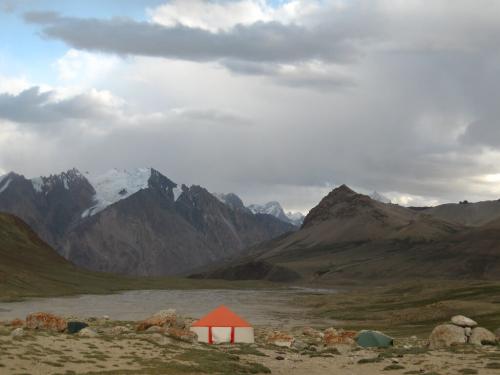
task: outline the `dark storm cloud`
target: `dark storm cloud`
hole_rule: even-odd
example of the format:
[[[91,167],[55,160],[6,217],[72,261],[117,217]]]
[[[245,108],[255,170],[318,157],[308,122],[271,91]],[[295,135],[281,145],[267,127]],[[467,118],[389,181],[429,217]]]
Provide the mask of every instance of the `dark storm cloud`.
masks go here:
[[[128,79],[126,70],[116,78],[127,99],[139,101],[160,112],[172,105],[188,108],[211,102],[209,106],[222,110],[184,110],[164,121],[142,122],[140,127],[117,128],[108,135],[83,134],[78,146],[64,151],[70,156],[56,159],[61,170],[68,163],[90,169],[107,168],[103,165],[126,167],[154,165],[178,182],[198,183],[218,191],[243,191],[252,198],[247,203],[258,202],[280,186],[280,194],[274,197],[288,206],[311,207],[322,196],[299,200],[292,191],[298,187],[316,187],[323,193],[326,185],[345,183],[382,192],[392,191],[454,201],[478,198],[497,198],[490,185],[475,181],[481,176],[500,173],[500,159],[493,153],[500,151],[500,68],[500,2],[487,0],[383,1],[360,1],[352,0],[341,12],[327,6],[302,26],[273,23],[258,23],[215,33],[181,26],[169,27],[126,19],[89,19],[66,17],[53,13],[30,13],[25,16],[28,22],[38,24],[45,38],[63,41],[74,48],[125,55],[139,55],[204,62],[214,61],[237,74],[231,75],[211,64],[193,64],[155,59],[136,59],[134,75],[141,78],[141,83]],[[16,96],[0,96],[0,117],[22,122],[32,121],[45,122],[65,116],[77,118],[93,112],[80,100],[55,104],[40,92],[29,92]],[[201,122],[238,124],[238,117],[247,118],[253,126],[195,126]],[[9,165],[22,167],[19,154],[13,152]],[[317,59],[323,69],[309,69],[306,64]],[[317,90],[289,90],[288,87],[313,87]],[[234,108],[237,117],[225,114],[224,108]],[[178,77],[167,71],[180,65]],[[281,69],[290,63],[296,70]],[[34,167],[42,168],[50,162],[45,161]],[[340,75],[335,65],[345,68]]]
[[[88,94],[81,94],[67,99],[59,100],[54,100],[55,92],[51,91],[41,92],[39,87],[32,87],[16,95],[9,94],[5,93],[0,95],[0,119],[8,120],[13,122],[29,124],[49,124],[53,125],[63,121],[74,119],[94,119],[105,118],[109,116],[104,105]]]
[[[276,22],[258,22],[248,26],[239,25],[228,31],[216,33],[200,29],[182,26],[166,27],[151,22],[139,22],[125,18],[101,19],[86,19],[60,16],[53,13],[30,12],[25,14],[24,18],[28,22],[41,25],[41,32],[44,37],[63,41],[74,48],[127,55],[138,55],[197,61],[210,61],[224,59],[231,59],[256,62],[296,62],[313,59],[344,62],[352,59],[356,54],[356,49],[351,40],[370,36],[370,23],[356,29],[345,23],[320,25],[311,29],[292,24],[286,25]]]

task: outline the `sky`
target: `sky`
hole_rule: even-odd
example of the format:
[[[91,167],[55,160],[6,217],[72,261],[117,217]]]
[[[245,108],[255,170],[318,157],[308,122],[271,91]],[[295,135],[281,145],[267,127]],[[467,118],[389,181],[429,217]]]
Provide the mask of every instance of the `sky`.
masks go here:
[[[344,183],[365,194],[375,190],[401,205],[431,205],[462,200],[500,199],[500,2],[495,0],[151,0],[91,0],[83,2],[59,0],[0,0],[0,175],[12,170],[30,177],[55,173],[72,168],[97,173],[113,168],[154,167],[177,183],[199,184],[214,192],[235,192],[248,204],[279,200],[287,210],[306,212],[334,187]]]

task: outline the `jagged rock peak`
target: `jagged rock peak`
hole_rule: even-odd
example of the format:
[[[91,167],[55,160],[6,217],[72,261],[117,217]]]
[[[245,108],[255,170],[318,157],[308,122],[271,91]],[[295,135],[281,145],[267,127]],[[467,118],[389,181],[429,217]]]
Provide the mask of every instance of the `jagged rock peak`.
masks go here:
[[[343,184],[333,190],[321,200],[319,204],[311,210],[304,220],[303,227],[309,226],[315,222],[319,222],[328,220],[334,217],[341,217],[352,216],[356,214],[360,208],[372,205],[374,202],[370,197],[358,193],[348,187],[347,185]]]
[[[62,186],[64,189],[69,190],[73,186],[82,182],[86,183],[88,182],[85,176],[76,168],[73,168],[58,174],[50,174],[47,178],[46,176],[42,176],[31,179],[31,182],[35,191],[39,193],[48,191],[58,186]]]
[[[247,210],[247,209],[239,196],[233,193],[226,193],[228,194],[220,193],[214,193],[213,195],[223,203],[225,204],[234,210],[248,211]]]

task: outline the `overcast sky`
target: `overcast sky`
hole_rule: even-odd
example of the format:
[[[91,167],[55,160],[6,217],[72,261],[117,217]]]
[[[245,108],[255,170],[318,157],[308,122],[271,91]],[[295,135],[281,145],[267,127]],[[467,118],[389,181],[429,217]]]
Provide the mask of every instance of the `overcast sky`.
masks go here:
[[[178,183],[199,184],[217,192],[236,192],[248,204],[279,200],[286,209],[307,212],[334,186],[345,183],[362,192],[379,191],[400,204],[413,205],[500,198],[500,1],[494,0],[225,0],[150,0],[92,0],[83,2],[56,0],[0,0],[0,174],[13,170],[29,177],[54,173],[74,167],[84,171],[101,172],[111,168],[154,167]]]

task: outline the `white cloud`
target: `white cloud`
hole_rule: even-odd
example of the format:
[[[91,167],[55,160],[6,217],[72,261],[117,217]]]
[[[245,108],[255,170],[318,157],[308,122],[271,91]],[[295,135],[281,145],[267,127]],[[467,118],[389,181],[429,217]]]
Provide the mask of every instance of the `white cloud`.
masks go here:
[[[29,81],[24,77],[7,77],[0,75],[0,93],[6,93],[16,95],[30,87]]]
[[[180,25],[207,30],[213,32],[226,31],[237,25],[248,25],[258,22],[269,22],[274,21],[282,23],[300,22],[300,18],[319,9],[319,2],[315,0],[297,0],[287,1],[277,7],[273,7],[263,0],[214,1],[200,0],[174,0],[167,3],[148,10],[151,20],[156,23],[169,27]]]
[[[57,70],[59,79],[67,84],[70,83],[82,85],[87,87],[104,78],[112,72],[116,68],[120,61],[117,57],[106,55],[81,51],[74,49],[70,49],[60,58],[54,63]]]

